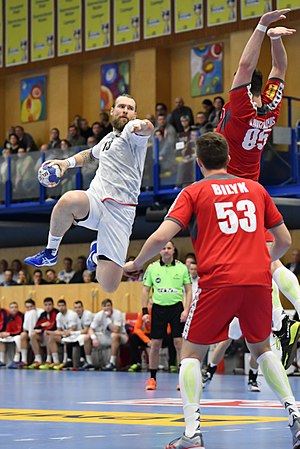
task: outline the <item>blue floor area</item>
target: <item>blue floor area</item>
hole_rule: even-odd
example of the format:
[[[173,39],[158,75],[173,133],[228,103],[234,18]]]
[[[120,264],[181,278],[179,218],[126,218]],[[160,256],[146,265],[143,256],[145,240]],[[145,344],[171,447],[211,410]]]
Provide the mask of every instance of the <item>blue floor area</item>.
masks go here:
[[[158,390],[145,392],[145,381],[148,377],[148,373],[66,372],[13,370],[1,369],[0,374],[0,449],[29,449],[33,448],[54,449],[117,449],[121,448],[138,449],[164,448],[167,443],[183,432],[183,424],[180,394],[176,389],[178,378],[176,374],[158,373]],[[206,449],[281,449],[292,448],[291,437],[285,413],[265,382],[264,378],[260,376],[261,393],[247,392],[247,376],[215,375],[214,379],[204,392],[201,406],[202,420],[202,428]],[[289,378],[297,400],[300,401],[300,378]]]

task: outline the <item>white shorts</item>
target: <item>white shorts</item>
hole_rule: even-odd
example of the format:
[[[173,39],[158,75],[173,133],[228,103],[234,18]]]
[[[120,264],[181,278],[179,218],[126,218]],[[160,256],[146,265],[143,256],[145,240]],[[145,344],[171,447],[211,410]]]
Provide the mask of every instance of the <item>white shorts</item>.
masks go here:
[[[84,344],[84,334],[81,334],[79,335],[74,334],[67,337],[63,337],[61,341],[61,343],[74,343],[78,342],[80,346],[83,346]]]
[[[76,220],[75,224],[90,229],[98,231],[97,240],[97,255],[105,256],[121,267],[125,264],[129,241],[136,212],[135,206],[125,206],[112,200],[105,200],[103,203],[89,188],[86,192],[89,199],[90,209],[87,219],[78,221]]]
[[[230,339],[237,340],[242,337],[242,332],[240,326],[239,321],[237,317],[235,317],[231,322],[229,326],[228,336]]]
[[[100,346],[109,347],[111,346],[112,339],[110,334],[108,334],[100,332],[95,332],[95,333],[100,344]],[[120,340],[121,345],[127,344],[128,338],[127,334],[121,334],[121,342]]]
[[[9,336],[4,338],[0,338],[0,342],[5,343],[15,343],[17,347],[18,351],[20,351],[21,350],[20,335],[15,335],[17,336]]]

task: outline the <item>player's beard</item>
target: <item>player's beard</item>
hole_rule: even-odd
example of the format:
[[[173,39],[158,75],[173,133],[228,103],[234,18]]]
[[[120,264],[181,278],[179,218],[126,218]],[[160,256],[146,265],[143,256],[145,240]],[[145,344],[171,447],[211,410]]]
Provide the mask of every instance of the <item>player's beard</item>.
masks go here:
[[[127,123],[128,123],[129,119],[126,117],[120,117],[116,118],[113,118],[112,120],[112,124],[113,128],[117,130],[118,132],[122,132]]]

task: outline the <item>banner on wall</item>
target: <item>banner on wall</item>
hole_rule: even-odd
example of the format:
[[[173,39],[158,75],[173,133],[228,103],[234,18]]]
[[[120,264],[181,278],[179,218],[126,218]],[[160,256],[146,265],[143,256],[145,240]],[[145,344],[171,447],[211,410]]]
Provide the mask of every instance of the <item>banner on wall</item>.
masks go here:
[[[54,39],[54,0],[31,0],[31,61],[35,61],[53,58],[54,56],[54,48],[55,44]]]
[[[81,18],[82,11],[81,10],[81,0],[58,0],[58,42],[57,46],[58,50],[58,56],[63,56],[80,52],[82,51],[82,41]]]
[[[129,92],[129,75],[130,65],[129,61],[120,61],[122,62],[103,64],[101,67],[101,104],[100,106],[101,110],[110,110],[112,106],[114,101],[118,96]]]
[[[141,40],[140,39],[140,4],[139,0],[114,0],[114,45],[124,44]]]
[[[144,39],[162,36],[171,34],[171,4],[170,0],[144,0]]]
[[[175,33],[194,30],[203,28],[203,1],[191,0],[185,0],[184,3],[180,0],[175,0],[174,12],[175,16]]]
[[[5,2],[5,64],[7,67],[21,64],[26,64],[28,61],[28,0],[19,1],[21,0],[10,0]]]
[[[47,119],[46,118],[46,76],[39,76],[37,77],[29,78],[21,80],[20,89],[21,117],[21,122],[25,123],[43,120]]]
[[[237,20],[237,11],[236,0],[207,0],[207,26],[212,26],[224,24],[234,22]]]
[[[256,17],[261,17],[264,13],[272,11],[272,0],[266,0],[263,2],[259,0],[242,0],[241,5],[241,19],[244,20]]]
[[[2,0],[0,0],[0,67],[3,67],[3,13],[2,15],[3,8],[3,4]]]
[[[196,47],[191,49],[190,61],[191,69],[191,97],[214,94],[223,92],[223,43],[216,43],[208,45]]]
[[[110,0],[86,0],[85,5],[85,51],[93,50],[110,46]]]
[[[279,9],[284,9],[288,8],[293,9],[300,9],[300,1],[298,0],[288,0],[290,1],[284,0],[277,0],[277,4],[276,8]]]

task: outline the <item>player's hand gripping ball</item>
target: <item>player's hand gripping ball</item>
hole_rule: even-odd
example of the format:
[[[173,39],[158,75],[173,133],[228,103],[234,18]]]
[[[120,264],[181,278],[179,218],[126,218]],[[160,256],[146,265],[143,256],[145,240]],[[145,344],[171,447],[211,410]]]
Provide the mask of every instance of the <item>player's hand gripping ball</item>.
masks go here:
[[[45,187],[49,187],[51,188],[56,187],[59,183],[61,178],[61,174],[60,167],[57,165],[50,166],[46,164],[46,165],[40,167],[38,171],[38,179],[40,183],[41,184]]]

